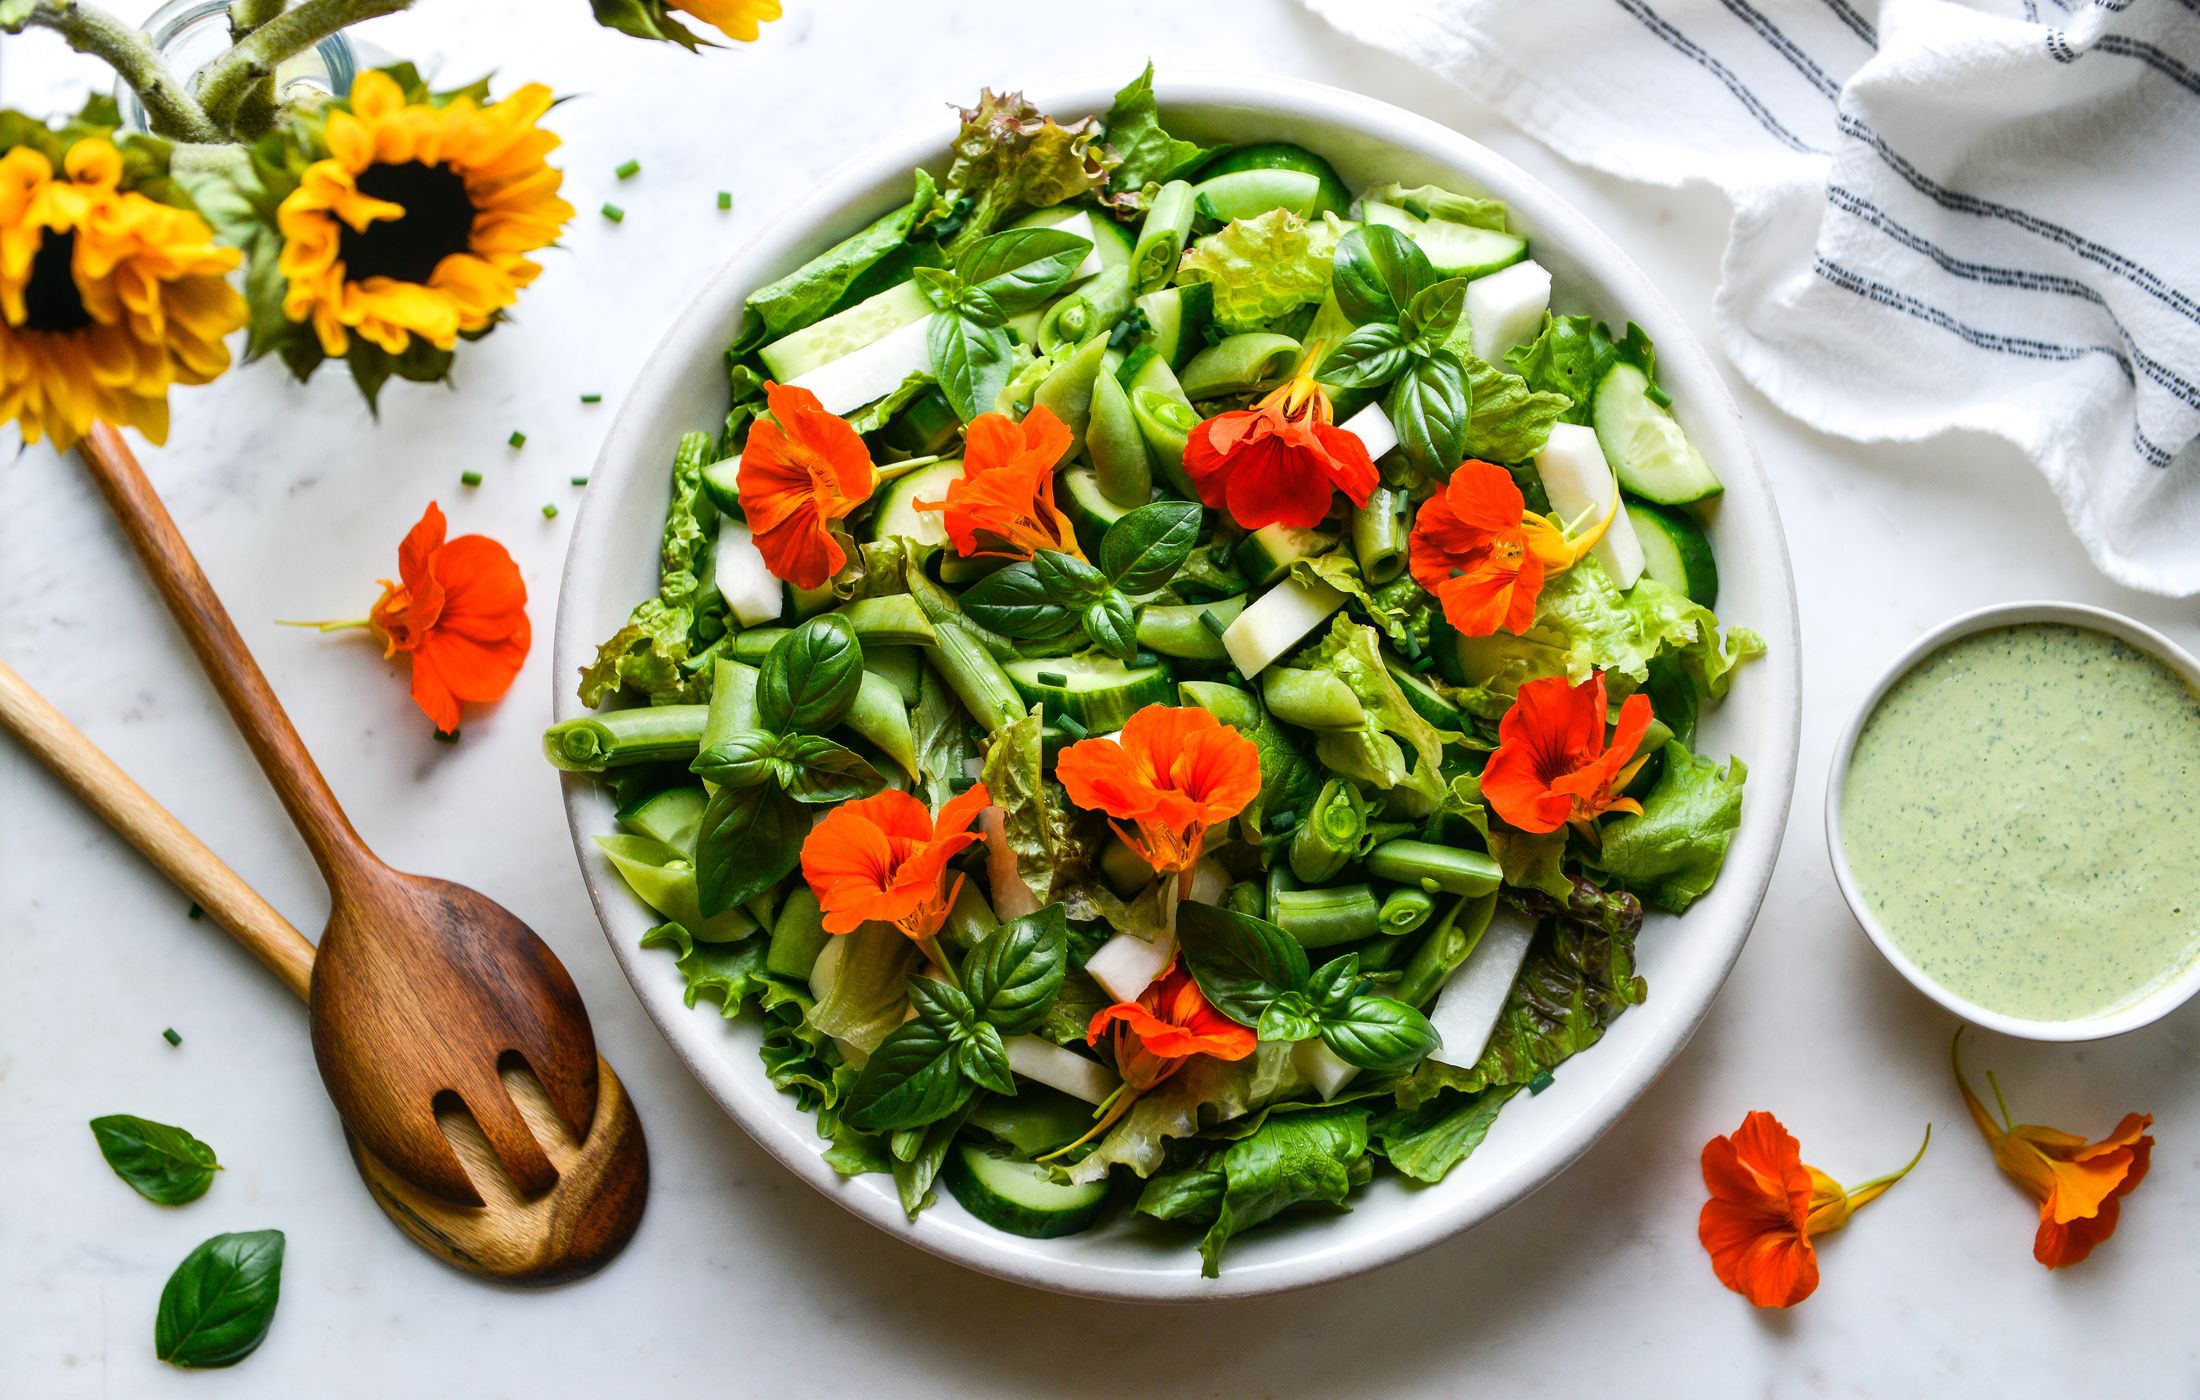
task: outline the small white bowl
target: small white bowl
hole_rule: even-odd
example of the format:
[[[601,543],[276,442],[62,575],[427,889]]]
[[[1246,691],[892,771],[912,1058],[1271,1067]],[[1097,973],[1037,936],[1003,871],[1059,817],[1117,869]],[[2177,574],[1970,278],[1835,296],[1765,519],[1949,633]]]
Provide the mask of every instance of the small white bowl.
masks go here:
[[[2160,633],[2120,614],[2082,604],[2036,601],[1993,605],[1957,617],[1924,635],[1893,661],[1852,718],[1834,752],[1827,787],[1825,819],[1828,848],[1837,882],[1854,916],[1886,960],[1923,994],[1972,1024],[2013,1037],[2050,1042],[2088,1041],[2119,1035],[2155,1022],[2200,992],[2200,959],[2135,1001],[2098,1015],[2066,1020],[2038,1020],[2013,1016],[1983,1007],[1945,987],[1920,968],[1891,938],[1862,894],[1849,867],[1842,830],[1842,809],[1848,772],[1859,735],[1887,692],[1925,659],[1955,640],[1983,631],[2025,624],[2061,624],[2105,633],[2158,660],[2200,693],[2200,661]]]

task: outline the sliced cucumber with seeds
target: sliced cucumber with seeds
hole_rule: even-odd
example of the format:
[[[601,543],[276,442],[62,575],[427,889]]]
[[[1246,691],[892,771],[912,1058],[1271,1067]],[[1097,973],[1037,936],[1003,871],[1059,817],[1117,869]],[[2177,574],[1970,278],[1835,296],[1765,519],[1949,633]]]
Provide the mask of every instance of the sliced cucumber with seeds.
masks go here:
[[[1042,1084],[1024,1082],[1013,1097],[990,1095],[982,1097],[969,1115],[968,1125],[996,1138],[1017,1153],[1035,1156],[1069,1145],[1094,1125],[1094,1105]]]
[[[1592,403],[1592,422],[1603,451],[1621,486],[1630,494],[1662,505],[1686,504],[1719,494],[1724,488],[1716,474],[1692,444],[1666,407],[1652,398],[1650,380],[1637,365],[1621,361],[1610,368],[1597,385]]]
[[[916,502],[944,500],[950,484],[963,478],[963,464],[960,458],[946,460],[912,471],[890,483],[880,497],[871,522],[868,538],[875,541],[898,536],[918,544],[945,547],[949,541],[943,512],[919,510]]]
[[[1486,275],[1519,262],[1527,256],[1529,241],[1516,235],[1462,223],[1433,219],[1422,219],[1400,207],[1377,201],[1366,201],[1361,214],[1364,222],[1395,227],[1412,238],[1439,273],[1470,278]]]
[[[1078,1185],[1057,1181],[1049,1168],[989,1147],[959,1141],[950,1147],[940,1177],[954,1199],[972,1216],[1004,1232],[1035,1239],[1056,1238],[1086,1229],[1100,1217],[1109,1193],[1108,1178]]]
[[[760,348],[759,357],[775,379],[785,383],[880,340],[897,329],[932,315],[934,308],[914,281],[901,283],[818,322]]]
[[[1325,554],[1337,546],[1339,535],[1272,524],[1256,530],[1242,541],[1235,552],[1236,563],[1253,588],[1265,588],[1283,578],[1295,562]]]
[[[1469,726],[1468,717],[1444,697],[1421,675],[1402,662],[1386,653],[1384,657],[1385,668],[1396,683],[1410,707],[1425,720],[1441,729],[1466,733]]]
[[[1282,169],[1248,169],[1219,174],[1194,185],[1194,208],[1202,215],[1219,223],[1257,217],[1279,207],[1304,217],[1310,216],[1322,202],[1324,193],[1321,177],[1303,171]]]
[[[1719,582],[1714,552],[1702,527],[1685,510],[1638,501],[1629,508],[1644,558],[1643,574],[1686,594],[1690,600],[1710,609],[1716,605]]]
[[[1240,172],[1271,170],[1294,171],[1315,176],[1317,182],[1317,198],[1305,213],[1316,215],[1326,211],[1343,214],[1350,203],[1350,193],[1328,161],[1303,147],[1282,141],[1240,147],[1217,156],[1202,166],[1199,173],[1202,180]]]
[[[708,798],[700,785],[682,784],[640,797],[620,808],[614,815],[618,825],[627,832],[656,840],[678,852],[692,851]]]
[[[1203,329],[1211,319],[1212,283],[1196,282],[1164,289],[1138,297],[1134,305],[1145,313],[1150,329],[1148,342],[1171,367],[1181,368],[1205,344]]]
[[[1245,593],[1205,603],[1193,604],[1148,605],[1139,612],[1136,635],[1139,646],[1160,655],[1202,661],[1221,661],[1227,657],[1219,632],[1237,619],[1250,599]],[[1221,627],[1209,625],[1208,616]]]
[[[1095,471],[1089,467],[1073,467],[1058,477],[1058,502],[1072,522],[1082,547],[1095,554],[1108,527],[1133,509],[1110,502],[1100,489]]]
[[[739,500],[739,485],[738,480],[740,457],[735,456],[704,465],[699,476],[705,493],[718,507],[723,514],[738,518],[744,514]]]
[[[1049,720],[1073,719],[1093,734],[1119,730],[1131,715],[1150,704],[1169,704],[1175,693],[1173,680],[1166,665],[1131,666],[1114,657],[1094,651],[1075,656],[1021,659],[1002,663],[1023,701],[1042,705]]]

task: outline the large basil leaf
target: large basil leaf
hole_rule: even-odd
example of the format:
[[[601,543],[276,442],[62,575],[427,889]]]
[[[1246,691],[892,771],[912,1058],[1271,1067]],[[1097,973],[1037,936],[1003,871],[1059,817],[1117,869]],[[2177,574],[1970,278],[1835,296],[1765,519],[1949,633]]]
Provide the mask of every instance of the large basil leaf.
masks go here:
[[[976,1102],[975,1098],[958,1110],[924,1128],[902,1152],[890,1154],[886,1163],[877,1169],[890,1171],[894,1178],[902,1206],[912,1221],[936,1199],[932,1186],[960,1129]]]
[[[938,384],[961,420],[967,423],[994,408],[1011,375],[1013,344],[1005,330],[996,326],[986,326],[955,313],[939,312],[932,316],[927,329],[927,342]]]
[[[1346,336],[1320,365],[1317,377],[1323,384],[1340,389],[1373,387],[1390,382],[1405,368],[1409,360],[1405,334],[1398,325],[1382,322],[1371,322],[1358,327]]]
[[[235,1364],[257,1348],[268,1332],[278,1302],[285,1236],[273,1229],[242,1233],[223,1233],[206,1240],[189,1253],[171,1275],[163,1289],[156,1314],[155,1347],[157,1358],[185,1368],[218,1368]]]
[[[125,1114],[103,1116],[89,1121],[103,1157],[116,1174],[146,1199],[162,1205],[183,1205],[204,1196],[220,1167],[212,1148],[183,1129]]]
[[[1055,228],[1015,228],[983,238],[970,246],[956,261],[956,271],[964,284],[1006,316],[1028,310],[1043,302],[1068,281],[1093,248],[1092,241]]]
[[[1085,602],[1097,597],[1108,587],[1108,579],[1090,564],[1075,555],[1049,550],[1038,550],[1031,561],[1036,578],[1054,597],[1066,601]]]
[[[744,790],[722,787],[707,803],[697,837],[696,858],[697,894],[701,913],[711,918],[770,889],[794,870],[811,823],[806,807],[789,794],[774,787]]]
[[[1320,1032],[1322,1040],[1338,1058],[1364,1069],[1381,1071],[1403,1069],[1420,1061],[1440,1044],[1440,1038],[1425,1016],[1400,1000],[1376,996],[1354,996],[1340,1012],[1322,1014]]]
[[[1255,1028],[1270,1003],[1286,992],[1301,991],[1308,978],[1308,963],[1303,947],[1289,933],[1266,921],[1215,906],[1186,902],[1178,910],[1178,935],[1183,957],[1207,1000],[1235,1022]]]
[[[1000,1030],[988,1023],[978,1021],[956,1047],[956,1063],[960,1071],[977,1086],[1004,1095],[1015,1095],[1016,1089],[1013,1072]]]
[[[1408,236],[1389,226],[1368,224],[1352,229],[1339,242],[1334,254],[1332,287],[1342,312],[1355,323],[1400,322],[1416,296],[1439,280],[1427,257]]]
[[[797,734],[785,736],[779,741],[775,755],[777,775],[787,794],[804,804],[834,803],[878,793],[886,785],[882,777],[870,763],[834,740],[815,735]]]
[[[1441,350],[1420,358],[1392,384],[1384,406],[1410,462],[1424,475],[1435,480],[1447,480],[1463,461],[1472,407],[1468,376],[1462,361],[1452,352]]]
[[[690,770],[722,788],[745,789],[759,786],[774,775],[773,756],[780,737],[767,730],[751,728],[737,731],[702,749],[690,765]]]
[[[821,732],[840,722],[855,701],[863,675],[862,648],[850,623],[844,617],[828,614],[807,620],[773,644],[761,664],[756,696],[759,721],[765,728],[783,733],[788,731]]]
[[[1441,345],[1459,323],[1464,313],[1467,283],[1465,278],[1452,277],[1438,282],[1417,293],[1408,305],[1401,326],[1412,339],[1433,347]]]
[[[979,1016],[1008,1035],[1033,1031],[1043,1020],[1062,987],[1068,964],[1068,930],[1064,907],[1059,902],[1002,925],[979,943],[965,963],[964,975],[970,997]]]
[[[1041,581],[1031,563],[1019,563],[999,570],[974,583],[960,600],[964,610],[979,625],[1016,640],[1045,641],[1063,636],[1077,627],[1077,613],[1063,602],[1060,595]]]
[[[1108,581],[1128,595],[1154,593],[1169,583],[1199,539],[1202,510],[1196,503],[1164,500],[1134,509],[1110,526],[1101,542],[1099,568]]]
[[[1138,648],[1136,614],[1130,602],[1121,592],[1111,589],[1086,607],[1081,620],[1086,633],[1095,645],[1126,662],[1136,655]]]
[[[846,1103],[845,1121],[861,1130],[876,1132],[919,1128],[947,1117],[968,1102],[973,1086],[958,1064],[957,1043],[946,1028],[922,1018],[904,1024],[884,1038],[863,1068]],[[927,979],[917,979],[913,987]]]

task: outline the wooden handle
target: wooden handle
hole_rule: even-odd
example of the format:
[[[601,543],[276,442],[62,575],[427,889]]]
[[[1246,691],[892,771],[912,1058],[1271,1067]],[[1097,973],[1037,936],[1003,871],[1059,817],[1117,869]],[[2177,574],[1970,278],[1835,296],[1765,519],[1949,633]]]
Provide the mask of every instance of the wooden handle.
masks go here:
[[[0,722],[106,821],[303,999],[308,995],[315,955],[314,945],[7,665],[0,661]]]
[[[123,438],[112,428],[96,424],[80,443],[81,454],[127,536],[133,544],[322,871],[332,886],[378,871],[381,865],[356,834],[242,639]]]

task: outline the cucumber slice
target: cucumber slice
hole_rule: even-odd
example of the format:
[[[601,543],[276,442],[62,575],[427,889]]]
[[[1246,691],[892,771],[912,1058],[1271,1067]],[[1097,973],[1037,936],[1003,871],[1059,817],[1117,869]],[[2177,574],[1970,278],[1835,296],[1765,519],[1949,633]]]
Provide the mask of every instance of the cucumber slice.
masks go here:
[[[1643,571],[1643,553],[1626,507],[1618,502],[1618,487],[1596,434],[1584,426],[1564,423],[1553,425],[1545,446],[1534,459],[1552,510],[1567,524],[1594,522],[1610,509],[1614,516],[1591,553],[1620,589],[1630,588]]]
[[[881,435],[886,445],[912,456],[923,456],[940,452],[956,439],[963,425],[941,389],[935,385],[913,399],[888,422]],[[709,487],[707,467],[704,484]]]
[[[1329,162],[1307,149],[1290,143],[1274,142],[1240,147],[1222,154],[1207,162],[1199,171],[1201,179],[1254,170],[1277,170],[1296,171],[1315,176],[1318,182],[1317,198],[1307,213],[1335,212],[1342,215],[1350,204],[1350,193]]]
[[[1218,633],[1201,616],[1208,613],[1226,628],[1245,610],[1249,596],[1242,594],[1200,604],[1148,605],[1140,611],[1136,633],[1139,646],[1164,656],[1203,661],[1221,661],[1228,657]]]
[[[1026,1083],[1011,1097],[982,1095],[966,1121],[968,1125],[996,1138],[1016,1153],[1035,1156],[1069,1145],[1093,1126],[1093,1105],[1039,1083]]]
[[[1597,384],[1592,403],[1592,422],[1606,458],[1626,492],[1660,504],[1683,505],[1719,494],[1724,487],[1666,408],[1650,397],[1650,381],[1638,366],[1624,362],[1614,364]]]
[[[1249,169],[1220,174],[1201,181],[1194,187],[1194,208],[1202,215],[1219,223],[1257,217],[1279,207],[1305,217],[1310,216],[1324,197],[1321,177],[1303,171],[1283,169]]]
[[[705,493],[718,507],[722,514],[739,519],[744,513],[740,504],[738,477],[740,458],[735,456],[705,465],[699,475]]]
[[[873,542],[897,536],[922,546],[945,547],[949,540],[943,512],[919,510],[915,502],[944,500],[949,485],[963,477],[963,464],[960,458],[947,460],[914,470],[890,483],[881,496],[873,514],[867,538]]]
[[[1254,588],[1265,588],[1278,582],[1287,575],[1293,563],[1329,552],[1336,547],[1339,537],[1333,534],[1272,524],[1256,530],[1240,543],[1234,556],[1239,569]]]
[[[1714,554],[1702,527],[1684,510],[1637,501],[1630,509],[1644,558],[1643,574],[1679,591],[1706,608],[1715,607],[1718,594],[1718,574]]]
[[[985,1146],[959,1141],[949,1148],[940,1179],[961,1206],[976,1218],[1005,1232],[1033,1239],[1054,1238],[1084,1230],[1098,1219],[1110,1191],[1107,1178],[1081,1185],[1057,1182],[1048,1168]]]
[[[1470,278],[1485,276],[1518,262],[1527,257],[1528,241],[1516,235],[1456,222],[1422,219],[1397,206],[1377,201],[1366,201],[1361,214],[1366,223],[1393,226],[1413,238],[1438,272]]]
[[[1075,656],[1006,661],[1002,665],[1024,702],[1041,704],[1049,720],[1074,719],[1092,733],[1118,731],[1131,715],[1150,704],[1169,704],[1175,693],[1173,680],[1165,664],[1134,667],[1104,653],[1090,652]]]
[[[784,594],[781,581],[770,572],[746,523],[729,517],[721,522],[720,533],[712,551],[715,583],[740,626],[749,627],[775,623],[781,615]]]
[[[618,809],[614,818],[622,829],[635,835],[653,839],[679,852],[692,850],[708,798],[700,786],[682,784],[640,797]]]
[[[1345,604],[1347,595],[1323,582],[1286,578],[1250,606],[1223,632],[1222,643],[1240,674],[1252,679]]]
[[[930,317],[934,308],[914,281],[901,283],[763,347],[757,353],[767,369],[778,381],[789,384],[809,372],[877,342],[898,329]]]
[[[1089,467],[1074,467],[1058,476],[1058,501],[1074,526],[1081,546],[1092,554],[1097,554],[1099,543],[1108,527],[1132,509],[1109,501],[1099,487],[1095,471]]]
[[[1162,289],[1137,298],[1134,305],[1145,313],[1151,329],[1147,343],[1173,368],[1181,368],[1205,343],[1203,331],[1211,319],[1212,284],[1204,281]]]
[[[1465,733],[1469,728],[1468,717],[1444,697],[1422,676],[1386,652],[1384,656],[1385,667],[1410,706],[1425,720],[1441,729]]]

